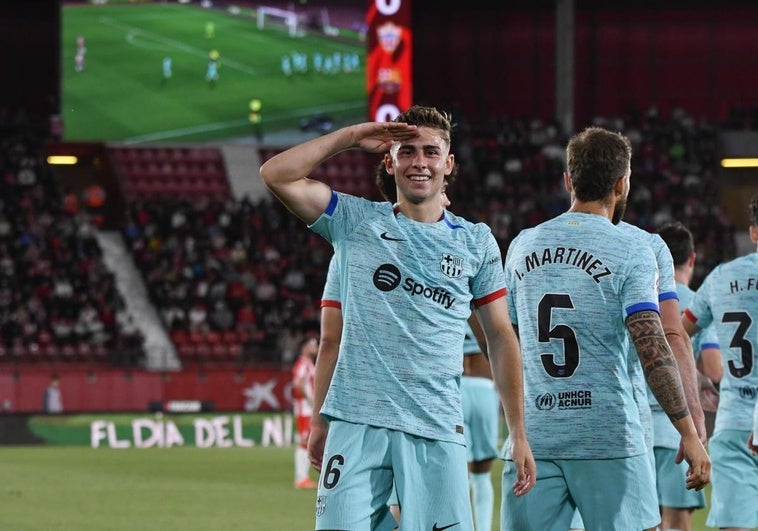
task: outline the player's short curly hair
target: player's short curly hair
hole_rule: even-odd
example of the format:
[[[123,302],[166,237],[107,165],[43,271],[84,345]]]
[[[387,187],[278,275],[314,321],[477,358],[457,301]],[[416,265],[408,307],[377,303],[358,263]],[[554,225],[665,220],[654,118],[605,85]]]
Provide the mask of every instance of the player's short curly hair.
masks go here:
[[[427,127],[439,129],[443,134],[443,138],[450,147],[453,127],[451,115],[446,112],[442,112],[433,107],[414,105],[404,112],[399,114],[393,121],[396,122],[401,122],[420,127]]]
[[[577,199],[581,201],[597,201],[602,200],[609,196],[618,179],[626,174],[630,167],[632,149],[630,140],[624,135],[598,127],[589,127],[571,138],[567,147],[567,167],[574,193]]]

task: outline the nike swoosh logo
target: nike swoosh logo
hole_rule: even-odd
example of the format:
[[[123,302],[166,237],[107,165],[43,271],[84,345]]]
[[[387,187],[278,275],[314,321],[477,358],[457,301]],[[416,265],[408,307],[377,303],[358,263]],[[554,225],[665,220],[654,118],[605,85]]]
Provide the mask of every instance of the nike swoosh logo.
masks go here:
[[[383,232],[380,236],[381,239],[389,241],[407,241],[404,239],[394,238],[390,236],[389,236],[387,232]],[[446,528],[441,528],[444,529]]]
[[[459,525],[460,521],[446,526],[439,527],[436,523],[433,526],[432,531],[442,531],[446,529],[450,528],[454,526]]]

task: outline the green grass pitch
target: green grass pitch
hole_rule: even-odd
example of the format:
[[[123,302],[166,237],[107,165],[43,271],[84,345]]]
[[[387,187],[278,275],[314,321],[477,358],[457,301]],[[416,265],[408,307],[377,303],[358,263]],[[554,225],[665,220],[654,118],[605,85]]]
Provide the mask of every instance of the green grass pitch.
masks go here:
[[[74,446],[41,446],[37,447],[3,447],[0,463],[0,475],[3,479],[0,491],[0,529],[18,531],[135,531],[205,531],[210,530],[299,531],[314,529],[315,492],[293,489],[293,447],[214,448],[128,449],[120,450]],[[499,510],[501,461],[497,460],[493,469],[497,515]],[[693,531],[705,531],[706,510],[695,511]],[[493,531],[499,527],[496,515]]]
[[[365,47],[354,31],[344,30],[335,38],[313,35],[292,38],[281,25],[268,24],[262,29],[257,28],[255,15],[248,9],[234,16],[227,12],[190,5],[156,3],[135,5],[63,5],[62,10],[62,108],[65,140],[124,140],[130,142],[180,142],[253,136],[248,118],[249,101],[256,96],[263,102],[262,115],[264,133],[297,127],[300,119],[321,112],[327,113],[340,123],[352,123],[367,119],[367,103],[365,92]],[[359,53],[360,63],[358,70],[331,74],[316,73],[310,60],[315,51],[325,54]],[[308,53],[309,72],[284,76],[280,58],[293,52]],[[220,53],[219,81],[213,87],[204,79],[211,50]],[[74,70],[78,35],[85,37],[87,51],[83,72]],[[173,75],[166,82],[163,78],[162,61],[165,56],[172,57]],[[211,21],[215,27],[214,38],[206,38],[204,26]]]

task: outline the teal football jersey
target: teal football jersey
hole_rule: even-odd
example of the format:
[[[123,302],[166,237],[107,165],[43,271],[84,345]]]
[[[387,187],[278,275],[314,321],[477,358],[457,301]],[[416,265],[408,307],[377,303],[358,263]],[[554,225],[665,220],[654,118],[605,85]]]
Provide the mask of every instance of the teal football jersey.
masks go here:
[[[758,253],[752,253],[718,266],[709,274],[695,294],[685,314],[702,329],[714,324],[721,352],[724,374],[720,386],[720,396],[714,432],[728,429],[737,430],[752,430],[752,414],[758,393],[758,298]]]
[[[649,244],[627,234],[602,216],[573,212],[567,212],[532,229],[522,231],[512,243],[506,259],[505,273],[511,319],[518,326],[524,362],[525,421],[534,457],[540,459],[597,459],[640,455],[647,451],[638,407],[630,374],[629,359],[630,338],[624,321],[630,314],[643,310],[658,310],[656,289],[658,272],[655,258]]]
[[[437,223],[420,223],[405,217],[388,202],[375,202],[335,192],[329,207],[310,228],[332,243],[338,262],[343,323],[343,333],[338,361],[321,413],[327,417],[388,428],[427,438],[465,444],[460,389],[464,336],[472,305],[482,305],[506,294],[499,248],[489,228],[483,224],[474,224],[447,211]]]

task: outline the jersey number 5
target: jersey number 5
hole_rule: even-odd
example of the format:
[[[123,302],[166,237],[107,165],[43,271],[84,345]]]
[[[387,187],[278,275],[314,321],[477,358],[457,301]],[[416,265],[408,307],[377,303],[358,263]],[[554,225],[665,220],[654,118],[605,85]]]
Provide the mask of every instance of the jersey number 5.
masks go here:
[[[547,343],[554,339],[563,341],[564,359],[563,365],[556,363],[554,353],[541,353],[541,361],[546,372],[551,376],[557,378],[565,378],[573,375],[579,364],[579,350],[576,335],[572,328],[564,324],[552,325],[552,308],[567,309],[575,309],[570,297],[566,294],[545,294],[540,301],[538,308],[538,342]]]

